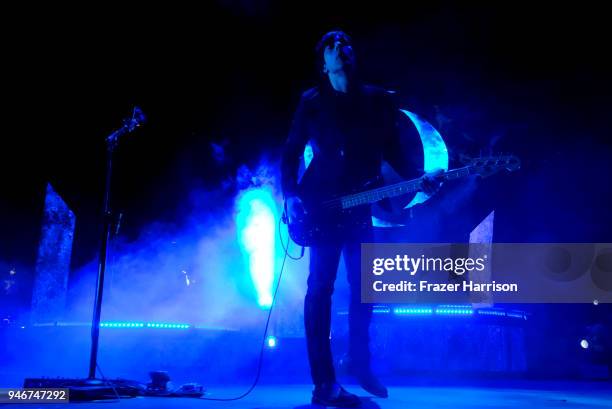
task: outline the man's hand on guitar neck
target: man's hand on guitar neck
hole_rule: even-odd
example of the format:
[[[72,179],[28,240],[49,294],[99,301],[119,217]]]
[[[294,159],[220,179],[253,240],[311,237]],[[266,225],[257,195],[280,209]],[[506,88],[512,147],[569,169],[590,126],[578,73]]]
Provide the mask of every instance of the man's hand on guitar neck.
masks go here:
[[[421,187],[423,192],[430,196],[434,195],[438,191],[443,180],[444,172],[442,169],[438,169],[427,173],[421,177]]]

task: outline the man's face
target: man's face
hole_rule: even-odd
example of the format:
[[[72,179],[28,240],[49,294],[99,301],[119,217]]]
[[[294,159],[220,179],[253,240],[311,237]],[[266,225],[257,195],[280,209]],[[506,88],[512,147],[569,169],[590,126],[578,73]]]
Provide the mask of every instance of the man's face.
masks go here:
[[[339,36],[333,39],[333,43],[326,46],[323,54],[324,62],[323,71],[328,74],[344,70],[347,71],[353,67],[355,62],[355,56],[352,47],[347,40]]]

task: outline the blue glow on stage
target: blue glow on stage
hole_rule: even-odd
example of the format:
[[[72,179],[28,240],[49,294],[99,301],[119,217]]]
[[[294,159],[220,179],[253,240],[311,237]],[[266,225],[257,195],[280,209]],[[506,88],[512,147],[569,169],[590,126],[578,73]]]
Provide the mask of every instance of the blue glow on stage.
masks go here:
[[[142,328],[146,325],[145,324],[140,322],[101,322],[100,325],[101,328]]]
[[[393,309],[393,313],[397,315],[430,315],[434,312],[432,308],[411,307],[409,308],[397,308]]]
[[[529,319],[524,311],[515,310],[508,310],[501,308],[475,308],[468,304],[443,304],[445,305],[431,306],[421,305],[392,307],[383,305],[377,305],[373,306],[373,313],[383,315],[387,314],[398,315],[421,316],[432,316],[437,315],[449,317],[460,316],[474,316],[474,315],[525,320]]]
[[[479,310],[478,313],[479,315],[498,316],[502,317],[506,316],[506,313],[502,311],[490,310]]]
[[[148,323],[146,324],[147,328],[161,328],[182,329],[186,329],[190,328],[190,325],[186,324],[182,324],[162,323]]]
[[[474,312],[474,310],[470,308],[469,309],[465,308],[437,308],[435,311],[436,314],[441,315],[460,315],[458,316],[472,315]]]
[[[408,307],[402,306],[393,308],[393,314],[398,315],[448,315],[452,316],[457,315],[471,315],[475,311],[468,305],[459,304],[457,305],[441,305],[436,307],[426,306],[412,306]],[[379,308],[377,313],[383,313],[383,309]]]
[[[275,348],[277,345],[277,338],[273,336],[268,336],[266,340],[266,344],[268,348]]]
[[[255,188],[242,193],[237,200],[237,207],[238,211],[236,219],[237,234],[241,250],[246,259],[251,278],[256,291],[258,304],[262,307],[270,307],[272,302],[272,290],[275,270],[276,228],[278,217],[278,211],[275,199],[271,191],[265,188]]]
[[[516,318],[527,320],[527,316],[525,313],[519,312],[506,312],[506,315],[507,317]]]
[[[101,322],[100,325],[101,328],[145,328],[182,329],[186,329],[190,328],[190,324],[176,323],[144,322]]]

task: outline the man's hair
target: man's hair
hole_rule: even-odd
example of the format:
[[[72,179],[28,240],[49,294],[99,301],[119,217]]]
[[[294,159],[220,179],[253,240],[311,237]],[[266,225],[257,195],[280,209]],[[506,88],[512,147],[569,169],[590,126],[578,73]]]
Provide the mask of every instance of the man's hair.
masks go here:
[[[344,42],[347,44],[352,45],[352,41],[350,36],[344,32],[340,30],[332,30],[323,35],[317,44],[315,50],[317,57],[317,63],[320,70],[323,66],[324,60],[324,52],[327,46],[333,46],[337,40]]]

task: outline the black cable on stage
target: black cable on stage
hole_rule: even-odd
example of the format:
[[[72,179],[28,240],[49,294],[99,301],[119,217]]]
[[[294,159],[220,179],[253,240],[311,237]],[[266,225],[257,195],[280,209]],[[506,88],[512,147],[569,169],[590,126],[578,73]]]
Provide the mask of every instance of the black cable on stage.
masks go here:
[[[108,381],[98,363],[96,363],[96,367],[102,378],[102,380],[104,384],[111,387],[116,397],[116,399],[112,400],[97,400],[93,402],[96,402],[113,403],[121,401],[121,397],[118,393],[113,383]]]
[[[265,346],[267,334],[271,317],[271,314],[276,300],[277,294],[284,269],[285,263],[288,257],[292,259],[298,259],[300,258],[295,258],[288,254],[289,242],[286,248],[283,243],[284,255],[276,285],[267,317],[261,346],[259,356],[256,374],[254,381],[247,391],[237,397],[223,398],[201,397],[202,400],[219,401],[234,401],[242,399],[250,394],[255,388],[259,381],[263,364],[263,357],[265,350]],[[280,234],[280,229],[281,221],[279,218],[279,236]],[[281,242],[282,244],[282,237],[280,237]],[[303,257],[303,250],[302,255]]]
[[[290,255],[288,251],[290,242],[288,242],[286,248],[281,235],[281,219],[279,219],[279,236],[284,251],[284,255],[273,295],[272,300],[267,316],[259,356],[255,379],[247,391],[236,397],[224,398],[200,397],[201,400],[220,401],[234,401],[242,399],[250,394],[257,385],[260,378],[262,366],[263,366],[263,357],[265,350],[266,339],[272,312],[276,299],[285,264],[288,257],[294,260],[298,260],[302,258],[304,254],[304,248],[302,248],[302,255],[299,257],[294,257]],[[97,369],[101,374],[104,381],[105,379],[98,364]],[[112,385],[111,386],[119,399],[119,395]],[[111,401],[116,403],[116,400]]]

